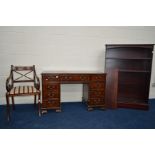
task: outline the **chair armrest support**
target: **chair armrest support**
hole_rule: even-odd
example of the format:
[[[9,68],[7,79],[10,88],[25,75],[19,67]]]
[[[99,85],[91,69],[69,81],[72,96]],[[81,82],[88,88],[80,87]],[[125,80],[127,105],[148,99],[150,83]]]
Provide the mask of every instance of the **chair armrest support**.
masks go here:
[[[34,87],[38,90],[40,90],[40,82],[39,78],[34,70]]]
[[[13,87],[12,74],[10,72],[10,76],[6,79],[6,88],[7,92],[11,92],[10,91]]]

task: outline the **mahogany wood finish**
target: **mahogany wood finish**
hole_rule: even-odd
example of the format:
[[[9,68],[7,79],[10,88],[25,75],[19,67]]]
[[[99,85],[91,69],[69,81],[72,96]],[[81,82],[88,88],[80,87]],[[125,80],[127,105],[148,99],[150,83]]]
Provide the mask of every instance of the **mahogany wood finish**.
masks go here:
[[[102,73],[57,73],[42,73],[42,112],[46,111],[49,109],[54,109],[58,112],[62,111],[61,110],[60,95],[61,92],[60,87],[61,84],[73,84],[71,83],[77,84],[75,83],[83,84],[83,98],[82,96],[83,102],[85,102],[87,104],[88,108],[88,110],[92,110],[95,107],[105,108],[105,92],[106,78],[106,74]]]
[[[7,92],[6,92],[7,110],[7,116],[8,122],[10,119],[10,103],[9,99],[11,96],[12,101],[13,109],[15,108],[14,101],[14,97],[17,96],[34,96],[34,105],[36,105],[36,98],[38,95],[38,101],[39,115],[41,114],[40,111],[40,94],[41,96],[40,87],[40,81],[36,73],[35,66],[15,66],[11,65],[11,69],[10,74],[6,81],[6,88]],[[18,76],[17,78],[15,75],[16,73]],[[16,83],[18,83],[19,84],[15,86]],[[27,83],[28,83],[28,85],[24,85]],[[29,84],[32,83],[32,85]]]
[[[147,109],[148,109],[148,102],[149,90],[151,73],[152,61],[152,57],[153,45],[106,45],[106,54],[105,69],[107,73],[107,83],[106,90],[107,88],[106,94],[107,92],[106,98],[107,106],[110,108],[114,108],[121,107],[126,108]]]
[[[106,107],[109,108],[117,108],[117,95],[118,91],[117,93],[118,85],[118,70],[116,69],[109,70],[111,69],[107,70],[106,71],[107,75],[106,84]]]

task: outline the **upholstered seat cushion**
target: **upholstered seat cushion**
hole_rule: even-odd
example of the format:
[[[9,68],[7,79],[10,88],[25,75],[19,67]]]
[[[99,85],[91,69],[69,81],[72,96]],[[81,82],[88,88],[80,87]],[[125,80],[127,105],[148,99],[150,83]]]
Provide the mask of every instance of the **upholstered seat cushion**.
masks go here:
[[[11,95],[22,95],[35,94],[36,93],[37,94],[40,92],[33,86],[17,86],[13,88],[12,88],[10,92],[8,93]]]

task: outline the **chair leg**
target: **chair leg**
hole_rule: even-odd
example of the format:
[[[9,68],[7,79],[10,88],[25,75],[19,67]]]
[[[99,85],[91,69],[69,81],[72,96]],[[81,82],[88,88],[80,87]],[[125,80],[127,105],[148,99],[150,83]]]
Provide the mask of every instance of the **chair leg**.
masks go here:
[[[12,97],[12,107],[14,111],[15,109],[14,97],[12,95],[11,99]]]
[[[6,107],[7,111],[6,112],[7,114],[7,121],[10,121],[10,110],[9,97],[7,93],[6,95],[6,100],[7,106],[6,104],[7,109]]]
[[[40,92],[38,95],[38,106],[39,116],[41,116],[41,107],[40,96]]]
[[[36,106],[36,95],[34,95],[34,106]]]

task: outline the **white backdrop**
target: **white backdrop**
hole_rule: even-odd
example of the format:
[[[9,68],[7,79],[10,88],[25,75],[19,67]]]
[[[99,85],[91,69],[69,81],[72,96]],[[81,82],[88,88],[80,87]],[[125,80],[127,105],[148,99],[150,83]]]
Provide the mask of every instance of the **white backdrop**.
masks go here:
[[[63,26],[57,27],[52,26],[44,27],[23,27],[12,27],[14,26],[6,27],[2,27],[1,25],[0,30],[0,95],[0,104],[5,104],[5,82],[6,78],[9,74],[11,64],[16,65],[36,65],[37,73],[40,75],[41,72],[46,69],[57,70],[88,70],[93,71],[99,70],[104,71],[105,57],[105,44],[155,44],[155,27],[126,27],[128,26],[122,27],[92,27],[94,26],[76,27]],[[68,101],[81,101],[82,89],[82,85],[62,85],[62,94],[61,99],[63,102]],[[152,83],[155,83],[155,58],[153,62],[151,83],[150,92],[150,98],[155,98],[155,87],[152,87]],[[15,101],[24,103],[32,102],[31,98],[20,98]]]

